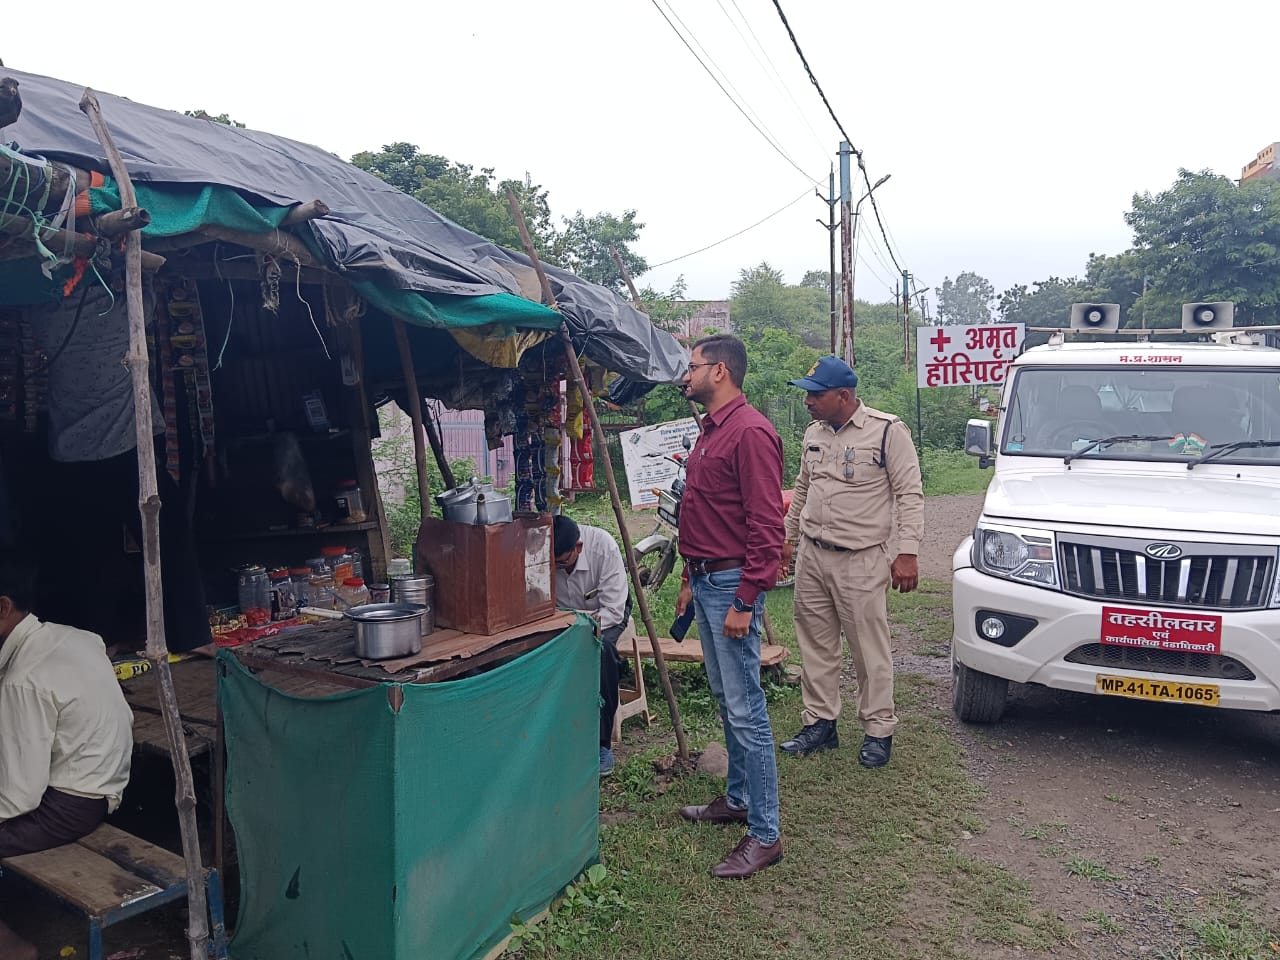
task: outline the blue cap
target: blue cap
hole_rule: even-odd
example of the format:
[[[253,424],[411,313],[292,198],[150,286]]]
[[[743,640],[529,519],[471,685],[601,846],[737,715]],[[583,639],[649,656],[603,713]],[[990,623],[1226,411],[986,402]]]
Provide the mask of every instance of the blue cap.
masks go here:
[[[831,354],[820,358],[809,370],[803,378],[789,381],[789,385],[811,392],[839,388],[856,388],[858,381],[858,377],[851,367],[841,359]]]

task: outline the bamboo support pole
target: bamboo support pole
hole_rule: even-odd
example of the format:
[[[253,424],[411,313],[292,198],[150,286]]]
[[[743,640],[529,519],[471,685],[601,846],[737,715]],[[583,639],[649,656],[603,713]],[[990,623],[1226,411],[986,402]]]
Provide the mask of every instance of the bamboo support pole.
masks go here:
[[[328,216],[331,211],[329,207],[320,200],[314,200],[299,204],[291,209],[281,222],[280,227],[287,227]]]
[[[443,447],[442,437],[436,420],[431,416],[429,411],[424,410],[424,423],[429,441],[445,484],[448,489],[454,488],[457,483]]]
[[[562,320],[560,334],[569,368],[572,372],[590,422],[599,454],[598,461],[603,465],[613,509],[623,543],[623,556],[627,566],[641,616],[650,640],[653,656],[676,736],[678,757],[686,762],[689,758],[688,747],[668,669],[640,577],[611,461],[604,443],[604,432],[566,324]],[[513,192],[508,188],[507,197],[524,246],[538,277],[546,306],[558,309],[548,280],[531,241],[520,205]]]
[[[121,235],[133,230],[139,230],[150,224],[151,216],[147,210],[137,207],[126,207],[119,210],[105,212],[94,219],[94,227],[97,234],[104,237],[111,238]]]
[[[288,258],[301,266],[313,266],[314,261],[310,253],[302,243],[291,235],[278,229],[270,232],[256,233],[213,225],[206,225],[198,232],[206,239],[238,244],[271,256]]]
[[[159,515],[160,511],[151,416],[151,394],[142,289],[141,238],[136,230],[126,234],[126,298],[130,338],[127,362],[132,378],[138,463],[140,512],[142,516],[147,632],[146,655],[159,687],[159,700],[175,775],[177,808],[188,884],[188,937],[191,960],[207,960],[209,931],[205,881],[196,820],[196,800],[192,772],[170,666],[164,630],[163,591],[160,561]],[[110,134],[93,91],[86,89],[79,106],[89,119],[108,158],[120,190],[123,207],[136,207],[136,198],[128,172]]]
[[[395,338],[400,356],[405,386],[408,395],[409,413],[411,419],[417,478],[420,501],[420,516],[423,523],[430,517],[429,480],[427,470],[422,403],[404,320],[394,318],[392,322]]]
[[[93,257],[98,249],[97,239],[94,235],[82,233],[70,234],[70,250],[73,255],[83,257]],[[34,224],[27,218],[13,218],[0,225],[0,237],[11,237],[20,238],[31,233]],[[59,252],[67,248],[69,235],[67,231],[59,229],[42,235],[41,239],[49,249]],[[163,256],[144,250],[140,253],[143,272],[157,272],[167,261]],[[36,256],[34,246],[25,246],[0,249],[0,260],[22,259]]]
[[[609,252],[630,292],[636,309],[645,312],[637,290],[628,269],[615,248],[611,247]],[[762,622],[767,642],[772,645],[776,645],[776,639],[767,607],[762,612]],[[688,400],[689,409],[700,431],[702,430],[702,416],[693,400]]]

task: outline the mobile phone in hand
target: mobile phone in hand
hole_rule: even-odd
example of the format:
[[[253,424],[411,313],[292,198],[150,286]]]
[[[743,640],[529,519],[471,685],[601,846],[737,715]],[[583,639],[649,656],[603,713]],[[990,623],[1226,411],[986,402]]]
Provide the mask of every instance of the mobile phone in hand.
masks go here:
[[[693,623],[695,613],[694,609],[694,605],[691,601],[687,606],[684,614],[676,619],[671,626],[670,631],[671,637],[678,642],[683,641],[691,624]]]

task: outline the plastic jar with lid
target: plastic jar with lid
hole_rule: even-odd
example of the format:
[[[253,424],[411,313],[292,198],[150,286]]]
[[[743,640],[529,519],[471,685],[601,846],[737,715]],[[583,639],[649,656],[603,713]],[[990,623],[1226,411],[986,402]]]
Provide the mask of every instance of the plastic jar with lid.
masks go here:
[[[241,612],[250,626],[260,626],[270,620],[269,583],[266,570],[262,565],[250,564],[241,568],[238,575],[238,601]]]
[[[345,580],[342,586],[337,588],[339,597],[349,606],[357,606],[370,603],[370,592],[363,579],[359,577],[350,577]]]
[[[308,606],[326,610],[334,610],[340,606],[335,600],[335,592],[336,588],[334,579],[327,575],[312,575],[307,581]]]
[[[296,616],[298,604],[293,581],[287,569],[273,569],[269,575],[270,607],[272,621],[281,621],[290,619]]]
[[[307,560],[305,565],[309,568],[311,575],[324,575],[331,572],[331,567],[327,559],[323,557],[315,557]]]
[[[347,552],[347,548],[342,546],[323,547],[321,553],[328,564],[333,577],[337,584],[341,584],[347,579],[355,575],[351,558]]]
[[[339,521],[358,523],[367,521],[367,513],[364,506],[362,493],[356,480],[343,480],[338,486],[334,496]]]

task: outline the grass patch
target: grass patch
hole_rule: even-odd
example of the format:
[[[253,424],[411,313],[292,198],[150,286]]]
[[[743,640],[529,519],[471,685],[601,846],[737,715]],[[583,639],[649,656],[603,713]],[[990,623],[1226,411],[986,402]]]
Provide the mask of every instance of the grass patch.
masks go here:
[[[1280,957],[1280,931],[1270,927],[1257,919],[1245,902],[1238,898],[1216,893],[1207,900],[1205,914],[1184,917],[1183,923],[1195,938],[1195,943],[1184,944],[1177,953],[1161,952],[1154,955],[1164,960],[1219,960],[1256,960]]]
[[[976,458],[959,451],[946,451],[925,449],[922,461],[924,491],[927,496],[965,494],[984,494],[994,473],[992,469],[979,469]]]
[[[1115,918],[1096,908],[1085,912],[1084,921],[1094,924],[1098,932],[1113,935],[1121,934],[1126,930]]]
[[[958,958],[983,956],[982,943],[1044,950],[1063,942],[1066,933],[1054,918],[1033,908],[1028,887],[1007,871],[964,852],[964,838],[985,828],[979,813],[982,791],[966,774],[961,753],[944,726],[931,680],[903,674],[896,689],[902,725],[891,766],[873,772],[859,767],[850,748],[803,760],[778,756],[786,856],[780,865],[743,884],[712,880],[707,871],[742,836],[737,829],[688,824],[676,816],[679,805],[704,801],[723,789],[723,783],[698,774],[663,783],[654,778],[651,759],[671,750],[669,724],[664,717],[646,732],[628,726],[628,741],[634,747],[601,791],[613,825],[602,829],[602,860],[609,873],[557,909],[588,927],[591,937],[578,936],[554,911],[544,939],[525,927],[516,957],[593,958],[624,955],[639,958],[844,958],[849,956]],[[719,737],[719,724],[702,695],[701,671],[672,664],[692,748]],[[798,722],[799,698],[793,688],[780,686],[768,690],[775,732],[788,731]],[[860,738],[843,720],[841,732],[852,747]]]
[[[951,589],[947,582],[933,580],[922,580],[915,591],[905,594],[891,590],[888,597],[888,607],[891,621],[910,632],[921,645],[918,652],[927,656],[949,656],[949,646],[952,636]]]
[[[1074,855],[1066,865],[1068,874],[1099,882],[1109,882],[1121,879],[1119,875],[1114,873],[1099,863]]]

